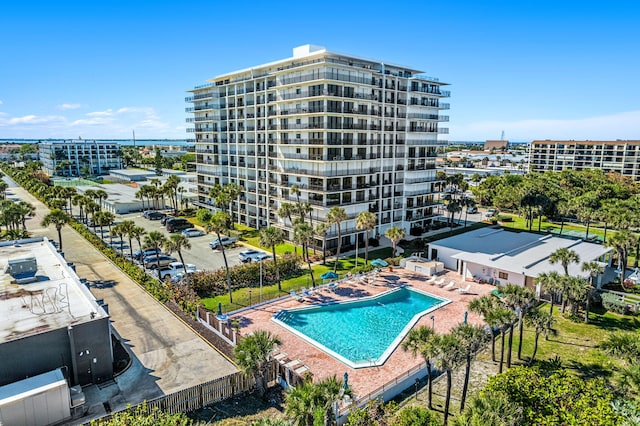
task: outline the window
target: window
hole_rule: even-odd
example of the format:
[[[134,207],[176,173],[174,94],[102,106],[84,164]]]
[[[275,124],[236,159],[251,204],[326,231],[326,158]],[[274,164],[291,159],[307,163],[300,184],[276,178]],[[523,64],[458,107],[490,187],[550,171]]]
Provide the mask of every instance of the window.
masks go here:
[[[508,280],[508,273],[504,272],[499,272],[498,275],[499,278],[502,279]]]

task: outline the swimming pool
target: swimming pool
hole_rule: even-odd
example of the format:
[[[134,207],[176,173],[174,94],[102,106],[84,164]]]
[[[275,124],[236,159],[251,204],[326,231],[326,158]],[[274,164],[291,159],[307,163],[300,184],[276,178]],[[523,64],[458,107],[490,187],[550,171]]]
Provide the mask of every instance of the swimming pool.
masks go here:
[[[409,287],[402,287],[382,294],[357,300],[298,308],[279,312],[274,316],[272,320],[352,368],[358,368],[382,365],[412,327],[423,315],[449,303],[449,300],[437,297]]]

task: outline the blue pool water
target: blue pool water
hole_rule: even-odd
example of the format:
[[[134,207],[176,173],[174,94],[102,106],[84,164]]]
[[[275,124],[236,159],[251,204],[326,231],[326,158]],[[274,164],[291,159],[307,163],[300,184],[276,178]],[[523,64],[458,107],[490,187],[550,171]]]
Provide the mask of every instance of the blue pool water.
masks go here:
[[[273,320],[353,368],[365,367],[383,364],[399,343],[421,316],[448,303],[447,300],[405,287],[375,296],[353,301],[300,308],[279,312]]]

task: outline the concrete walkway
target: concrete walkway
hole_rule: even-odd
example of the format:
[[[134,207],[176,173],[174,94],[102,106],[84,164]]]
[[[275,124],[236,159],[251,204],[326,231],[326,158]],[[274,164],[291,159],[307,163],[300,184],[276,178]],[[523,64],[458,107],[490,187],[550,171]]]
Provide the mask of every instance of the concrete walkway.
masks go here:
[[[237,371],[236,367],[169,310],[149,295],[81,236],[69,227],[64,227],[62,234],[63,251],[67,260],[75,264],[78,275],[91,283],[91,291],[98,299],[102,298],[108,305],[113,327],[128,348],[133,360],[131,367],[115,379],[115,383],[109,386],[84,388],[88,398],[89,416],[94,418],[107,412],[103,403],[108,403],[110,409],[114,411],[125,408],[127,404],[135,404],[221,377]],[[47,207],[22,188],[11,185],[11,181],[5,177],[12,187],[7,190],[7,199],[24,200],[36,206],[36,216],[27,220],[27,227],[33,236],[45,236],[57,241],[57,232],[54,227],[44,228],[39,224],[48,212]]]

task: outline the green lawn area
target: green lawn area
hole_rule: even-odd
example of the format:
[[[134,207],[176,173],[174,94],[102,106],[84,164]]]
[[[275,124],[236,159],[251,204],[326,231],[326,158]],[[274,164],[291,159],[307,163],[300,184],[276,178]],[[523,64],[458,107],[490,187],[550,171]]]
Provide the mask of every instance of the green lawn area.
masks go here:
[[[233,291],[233,304],[229,303],[229,296],[228,294],[207,298],[201,298],[201,304],[207,309],[213,311],[217,311],[218,307],[218,302],[222,304],[223,312],[228,312],[260,302],[260,292],[259,288],[242,288]],[[306,263],[302,267],[302,274],[296,277],[285,280],[281,283],[282,291],[278,290],[277,284],[262,287],[262,300],[268,300],[288,294],[292,290],[298,291],[302,287],[312,287],[312,281]],[[312,264],[312,268],[315,280],[317,285],[323,285],[323,280],[319,277],[327,271],[333,271],[334,265],[334,260],[327,260],[326,265],[318,264]],[[355,267],[355,256],[341,259],[336,272],[342,277]],[[391,248],[384,248],[369,251],[369,261],[378,258],[387,258],[391,256]],[[364,250],[358,258],[358,266],[364,265]]]
[[[619,364],[615,358],[607,355],[596,347],[603,341],[608,334],[615,331],[637,331],[640,326],[640,321],[637,317],[614,314],[600,309],[590,312],[589,323],[587,324],[582,321],[573,321],[562,316],[559,307],[555,305],[554,310],[556,336],[550,336],[547,341],[541,334],[535,361],[547,361],[558,356],[563,366],[569,368],[579,375],[586,377],[592,377],[615,378]],[[516,363],[526,363],[533,351],[535,336],[535,331],[525,326],[522,352],[524,361],[517,361],[517,344],[518,340],[517,329],[514,333],[514,339],[512,361]],[[490,361],[490,351],[484,351],[478,358],[486,361]],[[496,341],[497,356],[499,359],[499,350],[500,338]],[[550,305],[546,304],[539,309],[548,310]]]

